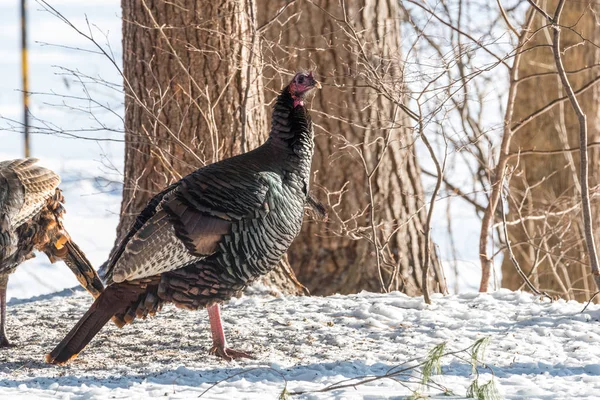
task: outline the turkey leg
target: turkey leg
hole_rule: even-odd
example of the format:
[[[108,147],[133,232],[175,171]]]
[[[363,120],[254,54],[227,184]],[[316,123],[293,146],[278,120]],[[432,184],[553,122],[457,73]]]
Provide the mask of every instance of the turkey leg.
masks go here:
[[[226,348],[226,340],[222,324],[219,304],[214,304],[207,307],[211,328],[211,332],[213,341],[213,345],[210,351],[210,353],[229,361],[240,358],[247,358],[254,359],[251,355],[245,352]]]
[[[6,295],[8,279],[8,276],[0,276],[0,348],[7,347],[11,345],[7,337],[5,329],[6,321]]]

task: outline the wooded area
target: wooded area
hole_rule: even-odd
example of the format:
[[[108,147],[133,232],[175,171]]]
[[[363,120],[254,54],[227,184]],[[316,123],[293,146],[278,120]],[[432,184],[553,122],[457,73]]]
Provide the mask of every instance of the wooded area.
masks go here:
[[[589,260],[586,253],[580,203],[580,157],[577,151],[539,154],[557,149],[575,149],[579,144],[577,116],[569,103],[563,102],[532,121],[513,135],[510,152],[515,155],[508,164],[513,170],[509,185],[508,220],[509,237],[517,260],[534,285],[543,291],[569,299],[586,300],[596,289],[589,271]],[[515,111],[510,123],[515,124],[537,110],[565,96],[565,90],[557,74],[548,74],[554,63],[554,55],[551,48],[552,32],[543,28],[545,17],[536,11],[531,30],[542,30],[524,46],[524,53],[518,68],[519,80],[512,84],[516,86]],[[581,38],[596,38],[600,32],[596,19],[585,2],[567,2],[561,18],[561,25],[575,26],[576,30],[566,29],[562,34],[561,46],[566,71],[570,71],[569,80],[575,91],[585,88],[598,74],[591,66],[598,65],[600,54],[594,44]],[[598,87],[583,92],[578,96],[591,128],[599,125],[598,102]],[[523,281],[514,271],[514,264],[506,256],[502,266],[504,287],[515,290],[523,287]],[[589,148],[591,171],[596,171],[600,161],[598,148]],[[594,188],[600,183],[597,172],[590,173],[590,187]],[[597,129],[590,129],[589,140],[596,143],[600,137]],[[595,207],[593,217],[596,229],[600,226],[599,209]],[[556,9],[557,1],[548,2],[548,10]],[[529,149],[540,153],[525,154]]]
[[[151,196],[196,168],[255,148],[267,139],[274,98],[297,70],[313,71],[324,88],[306,101],[314,122],[315,146],[310,193],[328,211],[326,221],[309,207],[303,229],[278,271],[262,283],[296,294],[305,293],[302,284],[315,294],[400,290],[410,295],[423,294],[425,272],[429,289],[447,294],[449,277],[456,292],[463,272],[456,247],[476,249],[477,243],[460,243],[461,213],[468,209],[481,223],[478,255],[482,273],[480,291],[501,286],[579,300],[590,298],[600,282],[594,236],[598,226],[596,165],[598,156],[596,130],[598,44],[595,17],[598,5],[590,1],[565,1],[497,3],[456,1],[433,6],[414,0],[391,2],[376,0],[220,1],[208,3],[198,0],[146,0],[139,2],[123,0],[123,83],[125,94],[125,163],[123,197],[117,244]],[[439,248],[431,234],[433,225],[447,228],[446,243]],[[56,130],[41,126],[41,132],[56,134]],[[78,30],[100,49],[102,44]]]
[[[446,282],[434,245],[425,253],[428,196],[423,187],[415,142],[432,128],[432,120],[440,124],[457,110],[466,132],[480,136],[471,152],[483,175],[495,166],[486,162],[488,150],[481,146],[481,116],[471,115],[483,106],[466,104],[474,51],[457,47],[474,39],[461,31],[460,20],[448,10],[436,12],[415,2],[391,3],[378,0],[263,2],[223,0],[206,5],[196,0],[170,2],[145,0],[141,2],[123,1],[124,78],[126,93],[126,155],[125,182],[119,238],[150,196],[197,167],[253,148],[266,139],[269,123],[268,106],[291,74],[300,69],[315,70],[325,87],[310,103],[317,129],[311,192],[328,207],[328,221],[310,217],[289,252],[289,261],[300,282],[316,294],[400,290],[411,295],[421,294],[423,264],[431,256],[430,288],[446,292]],[[539,155],[525,152],[578,147],[577,120],[570,104],[563,101],[510,135],[509,188],[507,215],[510,244],[520,266],[536,288],[569,298],[585,299],[594,291],[586,260],[578,198],[578,155],[576,151]],[[565,94],[559,76],[552,74],[554,57],[551,46],[552,33],[536,9],[526,11],[534,20],[511,54],[518,60],[513,101],[515,110],[505,123],[513,126]],[[591,4],[567,2],[562,17],[565,25],[577,27],[562,35],[565,63],[569,78],[577,91],[593,80],[596,50],[585,38],[594,37],[595,27]],[[416,75],[404,52],[427,53],[427,45],[443,58],[442,49],[451,47],[460,63],[426,85],[421,81],[429,74]],[[402,21],[408,18],[418,32],[419,21],[429,18],[447,25],[450,39],[446,41],[420,30],[425,46],[416,41],[408,48],[402,34]],[[420,119],[408,112],[425,93],[417,90],[427,85],[439,102],[451,101],[455,109],[444,114],[423,104]],[[502,264],[503,286],[515,289],[526,286],[508,255]],[[595,115],[595,88],[580,95],[587,115]],[[271,278],[270,283],[299,293],[298,286],[290,283],[289,274],[280,274],[279,279]],[[445,137],[447,152],[461,150],[446,131],[435,133],[437,145]],[[483,47],[501,66],[510,60],[497,55],[495,41]],[[482,174],[478,184],[504,186],[505,182],[488,181]],[[494,222],[499,230],[502,212],[497,205]],[[462,193],[441,176],[454,196]],[[502,10],[493,24],[504,23]],[[450,89],[459,83],[464,88],[454,92]],[[494,133],[482,133],[492,143]],[[592,166],[598,151],[591,150]],[[554,11],[558,1],[546,7]],[[498,229],[500,244],[506,242]]]

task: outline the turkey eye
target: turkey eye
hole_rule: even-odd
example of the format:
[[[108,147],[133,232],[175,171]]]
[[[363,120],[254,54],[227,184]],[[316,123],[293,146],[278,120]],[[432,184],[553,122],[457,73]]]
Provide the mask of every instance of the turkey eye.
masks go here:
[[[298,83],[300,83],[300,84],[304,83],[304,76],[300,76],[298,79]]]

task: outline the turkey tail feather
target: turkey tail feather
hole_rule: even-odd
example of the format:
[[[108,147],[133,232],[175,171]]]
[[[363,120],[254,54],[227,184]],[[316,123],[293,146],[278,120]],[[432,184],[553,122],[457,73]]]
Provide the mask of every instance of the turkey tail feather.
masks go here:
[[[104,287],[96,272],[83,252],[75,243],[70,240],[68,240],[65,245],[67,252],[63,259],[66,264],[72,271],[82,286],[91,294],[96,298],[104,291]]]
[[[121,288],[121,285],[114,285],[107,288],[94,302],[90,308],[52,352],[46,355],[46,362],[61,365],[66,363],[77,356],[95,336],[101,329],[115,314],[123,311],[133,301],[139,297],[140,292],[132,291],[130,287]]]

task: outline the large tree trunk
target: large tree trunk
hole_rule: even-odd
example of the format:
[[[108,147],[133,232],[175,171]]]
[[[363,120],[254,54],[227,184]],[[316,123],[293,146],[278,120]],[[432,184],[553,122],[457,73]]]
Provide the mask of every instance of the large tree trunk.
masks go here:
[[[526,219],[523,223],[509,226],[508,232],[517,261],[536,287],[549,293],[571,299],[584,300],[595,290],[590,274],[583,236],[581,219],[578,151],[551,155],[531,154],[512,159],[512,165],[516,168],[510,183],[511,202],[509,208],[508,221]],[[519,68],[520,79],[540,73],[545,75],[523,80],[518,86],[513,124],[553,101],[566,95],[558,76],[551,73],[556,71],[551,47],[552,29],[545,29],[535,34],[532,41],[528,43]],[[578,122],[570,102],[564,102],[541,115],[519,130],[512,140],[511,152],[530,150],[553,150],[579,147]],[[567,71],[575,71],[600,62],[600,52],[597,47],[581,38],[597,38],[600,32],[595,16],[600,7],[590,1],[567,1],[561,19],[561,25],[571,27],[578,33],[566,28],[561,31],[561,47],[568,50],[562,56]],[[577,96],[588,118],[590,142],[600,140],[599,90],[595,86]],[[509,257],[505,257],[502,267],[502,286],[512,289],[522,288],[523,283]],[[574,90],[580,89],[598,75],[598,69],[590,68],[568,75]],[[595,148],[590,150],[590,187],[595,188],[600,180],[596,172],[600,159],[600,152]],[[531,31],[535,32],[547,22],[538,13]],[[547,1],[542,5],[553,16],[558,1]],[[595,227],[600,225],[598,210],[593,200],[592,204]],[[535,216],[539,219],[526,218]]]
[[[329,0],[315,3],[299,0],[286,9],[269,25],[281,9],[282,1],[265,0],[259,3],[259,25],[266,26],[263,53],[267,66],[265,76],[272,79],[268,86],[275,90],[298,68],[314,69],[325,85],[310,104],[316,129],[316,150],[313,165],[313,192],[330,206],[328,223],[305,223],[301,234],[289,251],[290,262],[300,281],[316,294],[347,293],[361,291],[400,290],[410,295],[421,294],[424,254],[425,196],[421,183],[419,166],[416,160],[411,131],[403,126],[405,119],[395,106],[377,91],[363,86],[374,77],[367,73],[365,63],[382,61],[377,72],[397,90],[401,90],[400,37],[398,8],[395,1],[373,0],[349,0],[344,2],[349,20],[349,26],[341,25],[344,18],[341,1]],[[433,253],[435,283],[428,286],[437,290],[445,287],[437,259]],[[371,225],[372,214],[380,250],[381,273],[378,266]],[[381,156],[383,158],[371,181],[373,197],[370,194],[366,170],[372,170]],[[352,31],[356,32],[368,55],[361,55]],[[387,147],[382,144],[390,126],[394,126]],[[358,152],[364,152],[365,167]],[[383,244],[389,236],[389,244]]]
[[[254,2],[242,0],[201,1],[197,0],[122,0],[123,18],[123,66],[125,94],[125,171],[121,218],[117,232],[117,243],[129,229],[137,213],[141,211],[151,197],[171,183],[199,167],[253,148],[265,140],[268,132],[264,102],[263,85],[256,55],[258,43],[255,39]],[[265,282],[275,282],[275,286],[286,286],[290,281],[280,273],[270,277]]]

